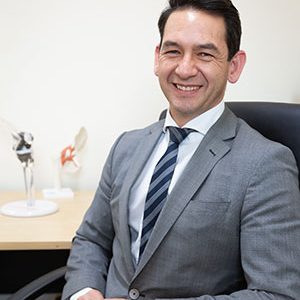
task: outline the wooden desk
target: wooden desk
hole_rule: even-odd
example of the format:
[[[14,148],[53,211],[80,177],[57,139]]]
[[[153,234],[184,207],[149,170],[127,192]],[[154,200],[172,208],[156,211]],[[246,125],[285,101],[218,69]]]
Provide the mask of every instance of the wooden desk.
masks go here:
[[[73,199],[64,199],[52,200],[58,203],[59,211],[51,215],[39,217],[25,218],[8,217],[0,214],[0,262],[1,266],[0,277],[0,293],[10,293],[15,291],[27,283],[44,274],[61,266],[65,265],[68,257],[72,239],[76,231],[80,224],[84,214],[89,206],[94,196],[94,192],[78,192]],[[17,200],[24,199],[24,193],[6,192],[0,192],[0,206],[7,202]]]
[[[84,214],[89,206],[95,192],[79,192],[75,194],[74,199],[64,199],[52,200],[58,204],[59,208],[58,212],[47,216],[27,218],[8,217],[0,214],[0,250],[33,250],[70,249],[72,239],[74,236],[76,231],[80,224]],[[0,206],[7,202],[15,200],[24,199],[24,193],[0,192]]]

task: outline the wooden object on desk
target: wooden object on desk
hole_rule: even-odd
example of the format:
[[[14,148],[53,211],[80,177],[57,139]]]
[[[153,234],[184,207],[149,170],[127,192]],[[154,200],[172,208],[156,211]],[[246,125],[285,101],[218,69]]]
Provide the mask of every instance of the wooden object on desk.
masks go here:
[[[0,214],[0,250],[45,250],[66,249],[70,249],[72,240],[79,226],[86,211],[90,205],[94,195],[94,192],[76,192],[73,199],[62,199],[52,200],[58,203],[59,208],[58,212],[50,215],[39,217],[25,218],[9,217]],[[24,193],[6,192],[0,192],[0,206],[10,201],[14,201],[25,197]]]

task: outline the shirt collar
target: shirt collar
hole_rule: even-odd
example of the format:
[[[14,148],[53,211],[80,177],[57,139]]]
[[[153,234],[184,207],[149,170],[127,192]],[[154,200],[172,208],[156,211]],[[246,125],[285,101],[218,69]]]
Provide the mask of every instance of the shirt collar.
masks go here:
[[[182,127],[185,128],[190,128],[204,135],[208,132],[208,131],[220,117],[224,111],[225,107],[224,101],[221,101],[218,105],[210,109],[197,117],[191,120]],[[165,133],[168,126],[173,126],[178,127],[178,126],[168,110],[167,112],[163,130]]]

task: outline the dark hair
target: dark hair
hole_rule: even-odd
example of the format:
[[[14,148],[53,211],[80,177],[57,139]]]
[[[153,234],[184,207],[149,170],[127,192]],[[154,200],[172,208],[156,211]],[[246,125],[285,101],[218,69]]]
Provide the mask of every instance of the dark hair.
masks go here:
[[[235,7],[230,0],[169,0],[169,5],[161,14],[158,23],[161,41],[160,42],[160,47],[162,42],[166,23],[169,17],[174,11],[187,9],[188,8],[204,11],[212,15],[223,17],[225,23],[226,31],[226,41],[229,53],[228,56],[228,60],[231,60],[234,55],[238,52],[240,48],[241,32],[241,24],[238,10]]]

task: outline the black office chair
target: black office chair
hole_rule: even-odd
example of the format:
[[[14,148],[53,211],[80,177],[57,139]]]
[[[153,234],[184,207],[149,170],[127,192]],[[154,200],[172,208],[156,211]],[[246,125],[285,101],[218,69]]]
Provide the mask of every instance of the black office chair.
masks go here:
[[[263,102],[227,102],[227,106],[239,117],[245,120],[250,125],[266,137],[282,144],[290,148],[295,156],[298,168],[300,171],[300,104]],[[299,184],[300,182],[300,172],[299,174]]]
[[[40,277],[23,287],[8,298],[8,300],[33,300],[45,293],[53,290],[57,291],[61,291],[65,283],[64,277],[66,270],[66,266],[63,266],[48,273]]]
[[[294,153],[299,170],[300,168],[300,104],[277,103],[265,102],[227,102],[226,104],[238,117],[243,118],[246,122],[265,136],[270,139],[281,143],[289,147]],[[46,288],[50,286],[53,282],[58,281],[64,282],[64,275],[67,267],[63,267],[41,277],[22,288],[10,297],[9,300],[24,300],[33,299],[45,292]],[[166,110],[161,113],[160,118],[161,119],[165,118]]]

